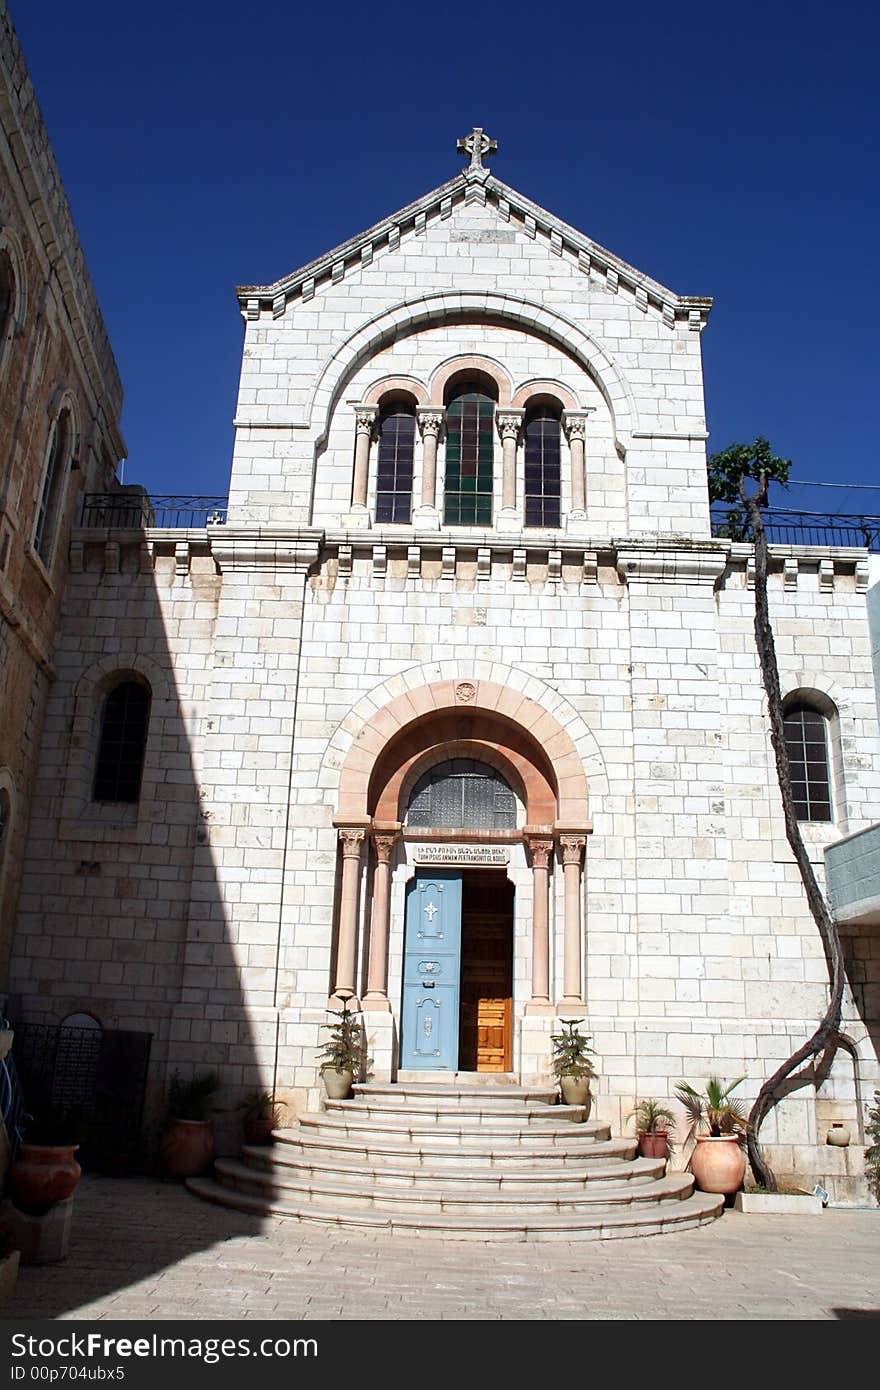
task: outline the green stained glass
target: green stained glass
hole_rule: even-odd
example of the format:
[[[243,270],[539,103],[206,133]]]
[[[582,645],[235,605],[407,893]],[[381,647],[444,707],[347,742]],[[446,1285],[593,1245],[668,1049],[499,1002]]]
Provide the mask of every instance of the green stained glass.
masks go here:
[[[447,418],[446,469],[444,519],[448,525],[490,525],[492,518],[494,447],[493,435],[494,403],[475,383],[464,383],[448,406]]]

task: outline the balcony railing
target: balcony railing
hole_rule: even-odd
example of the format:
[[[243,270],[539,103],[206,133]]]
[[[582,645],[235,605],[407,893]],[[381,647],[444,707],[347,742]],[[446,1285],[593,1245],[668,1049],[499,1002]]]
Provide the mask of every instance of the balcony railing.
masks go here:
[[[80,525],[88,528],[141,529],[150,527],[203,529],[207,524],[224,524],[227,516],[227,498],[220,496],[185,496],[151,495],[141,488],[132,487],[105,494],[85,494]]]
[[[763,514],[768,541],[778,544],[866,548],[875,552],[880,551],[880,516],[845,514],[829,514],[773,508],[767,508]],[[735,516],[731,525],[731,507],[721,504],[712,507],[712,536],[736,540],[749,539],[738,524],[742,509],[733,509]]]

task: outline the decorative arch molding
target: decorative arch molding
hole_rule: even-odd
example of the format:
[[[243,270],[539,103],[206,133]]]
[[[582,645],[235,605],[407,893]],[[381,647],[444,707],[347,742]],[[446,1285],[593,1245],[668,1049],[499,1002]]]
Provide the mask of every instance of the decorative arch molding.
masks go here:
[[[388,376],[378,380],[370,386],[364,395],[362,405],[381,405],[383,399],[392,394],[406,394],[412,397],[416,406],[427,406],[429,402],[429,395],[424,385],[416,379],[408,376]]]
[[[319,444],[326,438],[331,414],[348,378],[366,361],[389,342],[429,326],[465,320],[505,322],[553,343],[579,364],[594,379],[610,410],[617,442],[641,428],[633,391],[609,354],[587,332],[557,311],[504,293],[438,292],[388,308],[361,326],[330,356],[317,380],[309,409],[309,424]]]
[[[525,408],[537,398],[541,398],[541,404],[544,398],[551,397],[564,410],[575,410],[581,408],[580,403],[572,392],[558,383],[547,380],[534,380],[520,385],[514,393],[511,404],[515,408]]]
[[[394,676],[361,698],[340,724],[331,739],[319,775],[319,786],[336,799],[338,818],[367,819],[371,775],[389,740],[422,715],[446,711],[489,711],[523,729],[542,746],[552,766],[558,790],[558,822],[576,824],[589,820],[588,783],[594,796],[608,795],[608,780],[604,760],[594,736],[571,703],[535,677],[495,662],[461,661],[453,677],[437,663],[412,668]],[[456,698],[456,687],[467,684],[474,687],[473,697],[466,702]]]
[[[89,667],[80,676],[74,689],[74,700],[77,707],[83,699],[90,701],[106,692],[112,685],[130,675],[141,676],[151,687],[154,711],[160,702],[171,701],[173,697],[170,680],[164,670],[149,658],[139,654],[121,654],[107,657]]]
[[[8,322],[0,344],[0,372],[5,366],[12,342],[16,334],[24,330],[27,314],[27,285],[26,264],[22,245],[17,235],[11,227],[1,227],[0,232],[0,253],[5,252],[8,256],[12,271],[14,295]]]
[[[509,406],[511,401],[512,382],[505,368],[496,360],[487,356],[470,354],[457,356],[446,361],[433,372],[430,382],[430,405],[441,409],[445,404],[445,396],[447,385],[457,377],[477,373],[487,376],[495,383],[498,394],[497,405],[502,406]]]
[[[790,675],[780,672],[780,686],[783,703],[790,703],[798,698],[806,703],[815,703],[816,708],[831,718],[851,714],[851,702],[846,694],[837,683],[822,673],[815,671],[804,670]]]

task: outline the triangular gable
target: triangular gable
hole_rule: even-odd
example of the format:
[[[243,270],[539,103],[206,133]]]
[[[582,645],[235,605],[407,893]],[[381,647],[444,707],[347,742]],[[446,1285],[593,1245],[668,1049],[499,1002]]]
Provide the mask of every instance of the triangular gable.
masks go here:
[[[262,310],[271,308],[274,317],[280,317],[291,300],[309,301],[323,282],[339,283],[351,271],[370,264],[376,255],[385,250],[396,250],[403,238],[422,233],[429,223],[450,217],[455,207],[475,201],[494,211],[497,217],[531,238],[544,240],[550,253],[573,258],[583,274],[600,276],[609,292],[628,291],[645,312],[650,307],[661,314],[666,325],[672,328],[677,320],[686,320],[692,329],[703,329],[713,302],[707,297],[681,296],[646,275],[492,175],[484,168],[467,170],[327,253],[270,285],[237,286],[237,295],[246,319],[257,319]]]

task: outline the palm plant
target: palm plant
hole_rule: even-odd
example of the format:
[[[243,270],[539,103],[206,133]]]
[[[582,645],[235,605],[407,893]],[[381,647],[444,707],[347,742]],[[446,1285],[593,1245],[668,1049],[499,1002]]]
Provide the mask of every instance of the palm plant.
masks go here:
[[[679,1083],[676,1088],[677,1097],[684,1107],[691,1123],[685,1142],[689,1142],[701,1133],[714,1137],[735,1136],[741,1145],[745,1145],[748,1120],[748,1111],[746,1103],[738,1098],[732,1098],[731,1093],[746,1079],[742,1077],[726,1085],[719,1077],[710,1077],[703,1091],[699,1092],[685,1082]]]
[[[637,1132],[651,1134],[667,1132],[675,1127],[675,1118],[670,1110],[662,1105],[654,1098],[640,1100],[629,1114],[628,1119],[635,1119]]]

